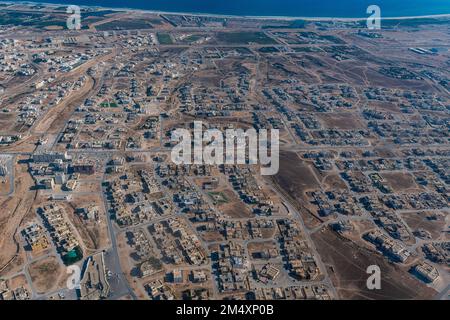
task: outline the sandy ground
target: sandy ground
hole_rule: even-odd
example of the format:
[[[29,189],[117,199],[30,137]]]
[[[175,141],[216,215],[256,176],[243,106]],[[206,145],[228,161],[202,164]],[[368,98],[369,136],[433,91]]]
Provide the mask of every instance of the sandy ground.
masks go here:
[[[28,268],[33,284],[36,289],[38,293],[44,293],[49,291],[55,287],[58,279],[63,271],[63,268],[60,264],[56,257],[49,257],[31,264]]]
[[[29,188],[34,185],[34,182],[27,171],[27,166],[23,164],[16,164],[15,167],[16,172],[15,179],[15,192],[13,196],[5,198],[6,197],[0,197],[0,271],[8,261],[13,258],[15,254],[19,253],[24,250],[18,245],[19,237],[20,227],[27,214],[30,213],[31,208],[36,196],[37,192]]]

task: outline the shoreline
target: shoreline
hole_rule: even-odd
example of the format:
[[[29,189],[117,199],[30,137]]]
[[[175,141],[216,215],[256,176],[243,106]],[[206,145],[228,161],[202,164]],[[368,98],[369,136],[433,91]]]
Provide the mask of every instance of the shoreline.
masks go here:
[[[163,11],[155,10],[124,7],[110,7],[90,5],[79,5],[80,8],[85,8],[116,11],[121,12],[134,12],[151,14],[170,15],[186,15],[198,17],[223,18],[232,19],[243,19],[266,20],[289,21],[301,20],[308,21],[333,21],[350,22],[363,21],[367,20],[368,16],[362,17],[319,17],[297,16],[264,16],[242,15],[216,14],[210,13]],[[404,16],[382,17],[381,20],[408,20],[430,18],[436,19],[443,18],[450,18],[450,13],[444,14],[417,15],[413,16]],[[0,4],[4,3],[12,5],[43,5],[51,7],[59,7],[72,5],[67,3],[50,3],[42,1],[17,1],[13,2],[0,0]]]

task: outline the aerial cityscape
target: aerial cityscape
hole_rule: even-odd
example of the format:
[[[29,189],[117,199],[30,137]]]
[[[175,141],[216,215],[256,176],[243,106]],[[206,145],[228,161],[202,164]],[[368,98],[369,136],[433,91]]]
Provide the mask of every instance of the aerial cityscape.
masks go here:
[[[288,16],[219,15],[215,12],[186,13],[89,6],[84,2],[62,4],[0,2],[0,300],[406,300],[449,300],[450,290],[450,14],[432,15],[382,18],[384,6],[366,6],[360,14],[340,18]]]

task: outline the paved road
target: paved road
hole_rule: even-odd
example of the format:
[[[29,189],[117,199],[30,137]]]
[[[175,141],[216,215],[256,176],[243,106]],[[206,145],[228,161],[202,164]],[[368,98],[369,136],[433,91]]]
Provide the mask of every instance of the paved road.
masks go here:
[[[329,276],[326,268],[322,261],[321,257],[318,253],[314,243],[311,238],[310,235],[301,215],[295,207],[291,205],[289,201],[286,198],[275,186],[271,185],[272,189],[282,200],[287,207],[290,213],[292,213],[296,219],[300,224],[303,231],[305,231],[305,237],[317,263],[319,268],[321,272],[325,277],[323,283],[327,285],[331,292],[334,298],[338,298],[337,290],[335,288]]]
[[[112,277],[109,280],[111,291],[111,295],[108,299],[114,300],[129,294],[135,301],[137,298],[134,292],[126,279],[125,275],[122,270],[120,263],[120,259],[118,251],[116,238],[118,233],[113,222],[110,218],[109,211],[110,207],[105,195],[106,193],[106,188],[102,186],[102,191],[101,193],[104,204],[105,210],[107,216],[108,230],[110,235],[111,243],[111,248],[105,251],[105,260],[106,268],[112,273]],[[105,181],[106,169],[102,181]],[[106,159],[107,164],[111,159]]]
[[[442,290],[439,294],[434,297],[435,300],[450,300],[450,284],[448,284],[446,288]]]

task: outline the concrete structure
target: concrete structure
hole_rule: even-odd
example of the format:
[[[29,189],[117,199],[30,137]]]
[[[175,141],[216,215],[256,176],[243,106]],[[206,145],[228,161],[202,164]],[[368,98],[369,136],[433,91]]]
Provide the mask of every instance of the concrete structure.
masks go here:
[[[97,300],[104,299],[108,297],[110,291],[110,287],[106,277],[106,272],[104,260],[104,253],[102,252],[88,258],[80,283],[80,300]]]
[[[66,152],[38,152],[40,153],[35,153],[33,156],[33,161],[36,162],[45,162],[49,163],[59,159],[65,161],[69,160],[70,159]]]

